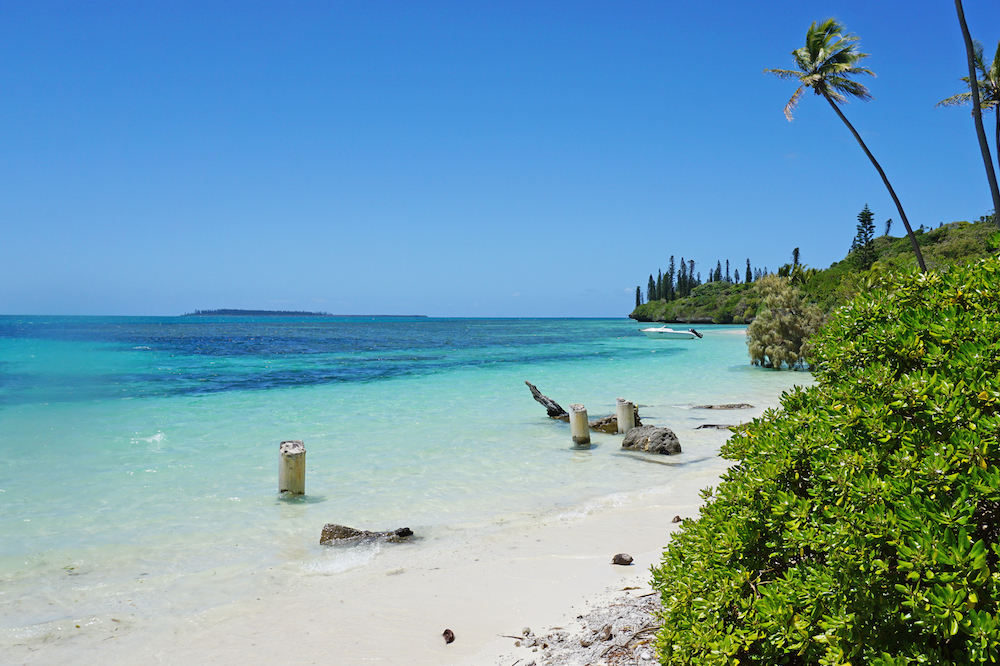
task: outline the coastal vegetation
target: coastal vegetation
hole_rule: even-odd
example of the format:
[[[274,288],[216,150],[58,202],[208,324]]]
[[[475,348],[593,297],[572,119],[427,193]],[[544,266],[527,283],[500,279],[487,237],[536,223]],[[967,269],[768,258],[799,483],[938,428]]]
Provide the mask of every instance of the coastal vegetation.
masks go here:
[[[906,239],[891,238],[892,219],[886,221],[884,234],[876,238],[874,215],[867,205],[859,214],[855,237],[846,258],[821,271],[801,264],[797,248],[791,263],[743,287],[739,304],[730,296],[696,304],[701,286],[684,299],[638,303],[633,319],[692,321],[708,315],[716,323],[747,321],[751,362],[769,368],[810,366],[818,383],[783,394],[780,406],[739,429],[721,451],[733,464],[716,489],[705,489],[699,519],[684,521],[653,571],[653,585],[662,598],[657,646],[663,664],[781,664],[833,666],[996,663],[1000,650],[1000,271],[998,219],[1000,199],[980,113],[991,108],[998,113],[997,138],[1000,142],[1000,108],[995,96],[1000,46],[993,67],[986,67],[982,46],[972,43],[959,0],[955,2],[968,55],[970,92],[948,98],[943,105],[971,102],[994,203],[993,213],[978,220],[913,230],[885,174],[839,106],[846,98],[871,99],[867,89],[848,76],[873,73],[857,64],[867,56],[854,50],[857,39],[832,18],[809,27],[805,47],[792,52],[799,70],[764,70],[801,84],[784,109],[788,119],[807,87],[825,99],[848,127],[882,178],[906,230]]]
[[[850,242],[845,238],[846,257],[825,269],[816,269],[793,261],[780,267],[774,274],[786,278],[801,290],[806,301],[816,305],[824,315],[850,300],[858,291],[860,282],[868,271],[879,273],[911,270],[918,266],[907,238],[894,237],[886,234],[874,238],[874,214],[867,206],[858,215],[857,232]],[[759,282],[766,272],[754,271],[754,282],[721,281],[695,284],[686,297],[651,299],[637,306],[629,316],[643,322],[743,324],[752,322],[758,315],[762,299]],[[1000,250],[1000,233],[997,229],[994,214],[982,216],[975,222],[960,221],[944,224],[932,229],[921,226],[913,232],[927,266],[930,271],[941,271],[994,255]],[[887,232],[892,226],[889,219],[884,227]],[[663,284],[667,283],[668,273],[663,273]]]
[[[768,275],[755,284],[755,290],[761,298],[760,311],[747,330],[748,346],[752,364],[779,370],[783,364],[791,368],[800,368],[810,364],[811,340],[825,320],[825,316],[815,304],[807,302],[801,289],[788,277]]]
[[[1000,263],[991,258],[945,271],[872,270],[860,277],[856,295],[833,313],[812,342],[816,386],[784,394],[780,410],[770,410],[729,439],[721,454],[735,463],[715,490],[706,489],[699,519],[686,522],[673,537],[652,577],[663,603],[657,647],[664,664],[867,664],[876,665],[993,663],[1000,648],[1000,387]]]

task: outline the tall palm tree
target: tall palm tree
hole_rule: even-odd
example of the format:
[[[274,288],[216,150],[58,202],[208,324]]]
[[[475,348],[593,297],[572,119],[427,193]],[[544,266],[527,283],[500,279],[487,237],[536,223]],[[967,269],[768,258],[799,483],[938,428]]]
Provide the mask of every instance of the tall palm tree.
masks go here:
[[[974,41],[974,67],[978,73],[977,85],[980,99],[981,109],[985,111],[992,109],[996,112],[1000,103],[1000,41],[998,41],[997,49],[993,59],[988,68],[984,58],[984,49],[981,43]],[[972,91],[956,94],[940,102],[935,106],[958,106],[972,103]],[[1000,112],[996,116],[995,143],[1000,151]],[[960,79],[970,85],[970,78],[967,76]]]
[[[785,106],[784,112],[788,120],[792,120],[792,112],[808,87],[827,101],[851,132],[880,175],[899,212],[921,270],[926,272],[926,267],[918,243],[901,205],[883,170],[853,126],[842,112],[839,106],[851,97],[866,101],[873,98],[865,86],[848,78],[854,75],[864,74],[875,76],[871,70],[858,65],[868,55],[857,51],[855,46],[860,38],[850,34],[844,34],[844,26],[831,17],[818,24],[814,22],[807,31],[805,46],[792,52],[798,70],[764,69],[765,73],[775,74],[781,78],[797,80],[800,85]]]
[[[972,45],[971,58],[971,69],[975,74],[975,86],[977,90],[980,112],[977,127],[983,159],[986,164],[995,210],[1000,208],[1000,192],[998,188],[984,128],[980,135],[981,112],[993,109],[996,116],[995,143],[997,151],[997,158],[1000,162],[1000,41],[990,67],[986,65],[982,43],[969,38]],[[952,96],[940,102],[935,106],[954,106],[973,103],[973,115],[976,119],[976,106],[973,99],[972,90]],[[961,78],[971,89],[973,86],[973,75]],[[963,37],[967,30],[963,20]]]

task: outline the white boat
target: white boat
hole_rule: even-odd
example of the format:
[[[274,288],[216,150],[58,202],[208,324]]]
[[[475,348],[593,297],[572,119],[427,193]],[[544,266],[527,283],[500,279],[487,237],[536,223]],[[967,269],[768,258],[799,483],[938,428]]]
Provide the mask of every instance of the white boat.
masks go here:
[[[661,327],[649,328],[641,329],[641,332],[649,338],[662,339],[667,339],[688,340],[702,337],[703,336],[692,328],[685,331],[676,330],[663,326]]]

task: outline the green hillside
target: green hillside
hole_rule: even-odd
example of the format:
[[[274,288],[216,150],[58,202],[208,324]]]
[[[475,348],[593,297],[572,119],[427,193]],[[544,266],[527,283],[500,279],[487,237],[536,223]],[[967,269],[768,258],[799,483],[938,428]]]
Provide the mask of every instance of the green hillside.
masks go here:
[[[654,300],[636,307],[629,318],[644,322],[741,324],[751,322],[757,311],[760,300],[752,284],[721,281],[701,284],[693,288],[689,296],[672,300]],[[985,216],[976,222],[957,221],[931,230],[917,230],[915,234],[929,271],[940,271],[996,254],[1000,247],[1000,233],[991,216]],[[852,251],[842,260],[822,270],[787,265],[778,270],[778,274],[790,275],[810,300],[827,313],[853,297],[862,271]],[[912,270],[917,266],[908,237],[882,236],[871,240],[875,261],[871,271]]]

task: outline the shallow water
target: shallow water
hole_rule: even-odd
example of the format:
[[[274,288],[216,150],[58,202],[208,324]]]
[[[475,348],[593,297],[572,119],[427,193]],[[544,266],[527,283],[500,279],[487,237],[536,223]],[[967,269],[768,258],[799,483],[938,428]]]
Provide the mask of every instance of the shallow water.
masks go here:
[[[698,404],[739,402],[771,406],[792,383],[810,384],[809,374],[767,371],[749,366],[742,327],[706,326],[701,341],[646,340],[630,320],[553,320],[0,317],[0,646],[49,640],[55,629],[128,617],[133,627],[169,616],[189,616],[255,596],[260,587],[310,575],[352,576],[380,562],[379,547],[328,548],[318,545],[320,529],[329,521],[377,531],[409,525],[422,539],[407,548],[447,547],[456,542],[486,539],[512,522],[571,518],[674,487],[710,484],[726,465],[716,457],[727,431],[694,429],[701,424],[747,421],[748,413],[691,409]],[[567,424],[549,419],[524,386],[525,379],[564,406],[583,402],[592,418],[613,413],[618,395],[636,401],[645,424],[671,426],[680,438],[685,453],[665,459],[620,451],[620,436],[595,434],[590,449],[573,446]],[[287,439],[304,439],[307,449],[306,497],[290,499],[277,495],[278,444]]]

